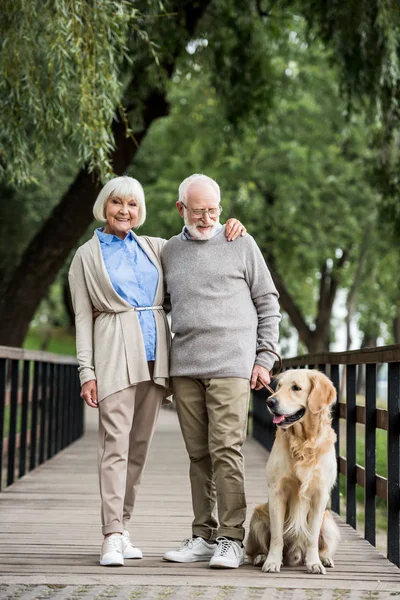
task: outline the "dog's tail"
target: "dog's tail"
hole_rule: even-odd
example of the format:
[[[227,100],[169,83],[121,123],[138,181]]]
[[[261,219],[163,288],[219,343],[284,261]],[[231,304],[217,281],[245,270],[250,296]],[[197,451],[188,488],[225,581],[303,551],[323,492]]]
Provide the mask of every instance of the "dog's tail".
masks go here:
[[[262,556],[266,557],[269,551],[270,539],[270,524],[268,503],[256,506],[253,513],[250,523],[249,533],[246,544],[246,553],[252,562],[258,557]]]

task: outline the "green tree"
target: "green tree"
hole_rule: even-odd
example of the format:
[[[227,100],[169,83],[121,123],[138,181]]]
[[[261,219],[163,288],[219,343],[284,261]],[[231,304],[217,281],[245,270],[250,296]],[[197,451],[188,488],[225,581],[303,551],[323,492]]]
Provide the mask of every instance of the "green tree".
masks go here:
[[[356,2],[341,2],[341,0],[313,0],[302,4],[304,14],[319,35],[333,50],[333,55],[340,68],[342,87],[349,101],[350,108],[355,99],[362,99],[369,109],[371,116],[379,122],[376,134],[375,145],[380,148],[375,173],[375,183],[382,196],[380,207],[382,217],[390,227],[392,236],[397,239],[400,232],[400,188],[399,184],[400,160],[399,146],[400,136],[400,12],[398,3],[387,0],[360,0]]]
[[[240,216],[257,240],[268,261],[281,298],[281,305],[288,314],[305,348],[311,352],[326,351],[330,341],[332,308],[339,288],[347,286],[354,276],[355,263],[363,238],[366,223],[377,219],[376,196],[368,181],[371,154],[367,148],[369,131],[362,118],[346,116],[339,94],[337,73],[329,66],[329,57],[317,41],[310,49],[306,41],[304,21],[294,18],[287,39],[276,38],[273,45],[268,31],[264,32],[264,61],[269,63],[269,79],[264,90],[257,90],[258,96],[269,95],[266,111],[252,109],[245,120],[233,119],[231,109],[218,102],[219,90],[212,86],[213,71],[200,53],[177,69],[170,93],[172,108],[171,116],[153,128],[135,161],[134,173],[147,184],[149,224],[148,231],[154,234],[161,230],[166,238],[181,225],[173,208],[179,181],[189,173],[200,169],[215,177],[222,186],[224,211]],[[273,99],[270,94],[271,85],[275,92]],[[190,118],[184,118],[190,106]]]
[[[225,163],[230,162],[230,178],[226,190],[234,190],[238,153],[234,152],[237,135],[249,144],[251,124],[244,124],[248,116],[260,120],[265,109],[282,91],[278,86],[288,82],[282,77],[275,82],[270,74],[271,58],[276,40],[285,40],[292,33],[295,16],[304,14],[311,27],[310,42],[317,32],[327,41],[338,64],[345,90],[357,98],[378,98],[381,121],[389,133],[396,94],[397,47],[399,20],[397,6],[387,0],[362,0],[311,2],[307,0],[276,2],[271,10],[264,10],[262,0],[246,3],[236,0],[167,1],[160,5],[140,0],[135,3],[136,14],[128,14],[129,4],[118,1],[93,5],[99,13],[107,3],[111,11],[107,21],[119,24],[100,39],[105,43],[99,54],[105,57],[111,78],[117,73],[111,95],[107,96],[97,84],[89,87],[82,115],[87,115],[85,106],[99,107],[100,128],[95,118],[89,121],[92,129],[88,132],[77,110],[75,118],[83,127],[71,141],[71,129],[66,125],[64,145],[78,154],[78,171],[48,217],[26,247],[4,290],[0,307],[0,342],[17,345],[21,343],[33,314],[65,260],[91,222],[91,208],[99,186],[98,177],[110,167],[119,175],[129,167],[152,124],[168,113],[167,93],[168,81],[177,75],[176,66],[192,59],[192,50],[203,55],[210,67],[210,83],[215,91],[214,102],[223,106],[225,123],[222,131],[211,132],[215,144],[225,142]],[[92,3],[77,0],[67,3],[30,3],[21,1],[7,4],[9,24],[23,32],[29,29],[29,4],[44,12],[46,24],[42,49],[38,39],[28,39],[24,51],[33,58],[34,69],[23,60],[19,79],[6,78],[7,93],[23,89],[25,99],[21,106],[28,106],[40,97],[36,91],[42,89],[32,73],[41,73],[49,53],[47,45],[54,35],[64,41],[61,45],[68,54],[70,38],[62,34],[69,26],[63,15],[48,22],[54,6],[77,14],[88,13],[88,19],[74,25],[77,36],[71,38],[72,47],[83,49],[81,38],[92,18],[100,19],[99,31],[108,18],[90,12]],[[50,105],[50,124],[46,125],[47,113],[39,108],[32,111],[36,120],[30,128],[21,112],[14,135],[27,143],[16,143],[16,151],[2,152],[3,171],[9,175],[19,160],[21,173],[25,173],[32,147],[38,148],[37,161],[45,168],[56,152],[59,160],[63,155],[63,143],[53,144],[54,116],[58,115],[61,125],[74,118],[74,108],[81,107],[80,84],[89,82],[98,55],[94,49],[80,69],[75,65],[79,52],[69,52],[66,74],[72,77],[68,85],[72,98],[63,109],[69,116]],[[47,104],[60,103],[59,88],[48,86],[52,73],[44,69]],[[21,38],[16,34],[5,51],[11,56],[15,49],[21,48]],[[151,46],[138,33],[151,30]],[[221,158],[215,165],[216,177],[224,164]],[[93,49],[100,43],[97,36],[90,37]],[[137,33],[126,38],[126,32],[137,26]],[[259,134],[268,141],[268,127]],[[228,193],[232,207],[238,200]],[[62,81],[62,75],[56,72],[54,81]],[[367,14],[359,16],[360,4]],[[101,131],[105,133],[99,142],[96,136]],[[64,53],[58,46],[55,55]],[[158,64],[154,57],[154,47],[157,51]],[[240,195],[246,197],[246,185]],[[30,293],[22,289],[22,280]],[[270,102],[265,97],[269,88]],[[260,192],[257,201],[262,206]]]
[[[122,174],[130,164],[153,121],[168,113],[166,98],[166,82],[173,72],[176,60],[193,34],[197,24],[210,0],[200,0],[194,4],[190,2],[168,2],[168,8],[157,14],[149,2],[143,1],[136,4],[149,21],[152,31],[152,43],[163,47],[158,62],[148,49],[143,50],[143,40],[131,39],[128,53],[134,60],[122,73],[123,94],[114,108],[114,116],[110,124],[113,142],[113,149],[108,157],[114,173]],[[100,187],[99,172],[92,173],[90,163],[80,163],[80,169],[52,211],[26,247],[3,292],[0,304],[0,342],[6,345],[21,345],[35,311],[71,251],[85,232],[92,219],[92,207]],[[108,46],[108,52],[114,53],[115,48]],[[115,2],[117,9],[120,2]],[[26,288],[31,292],[26,294]]]
[[[0,102],[2,107],[0,143],[0,176],[19,182],[35,180],[32,156],[45,165],[51,165],[57,158],[56,153],[66,154],[71,143],[75,146],[79,163],[87,163],[89,171],[97,170],[102,175],[110,174],[112,170],[109,158],[114,146],[112,131],[112,121],[120,101],[124,85],[125,61],[130,60],[128,44],[133,37],[147,37],[142,16],[129,0],[103,0],[101,4],[78,0],[3,0],[0,24],[0,36],[2,40],[0,51]]]
[[[379,230],[372,230],[368,232],[372,240],[371,245],[367,254],[358,296],[357,309],[358,325],[363,335],[363,346],[375,346],[378,338],[382,338],[388,343],[400,343],[398,326],[400,299],[400,282],[398,249],[389,243],[390,237],[384,238]]]

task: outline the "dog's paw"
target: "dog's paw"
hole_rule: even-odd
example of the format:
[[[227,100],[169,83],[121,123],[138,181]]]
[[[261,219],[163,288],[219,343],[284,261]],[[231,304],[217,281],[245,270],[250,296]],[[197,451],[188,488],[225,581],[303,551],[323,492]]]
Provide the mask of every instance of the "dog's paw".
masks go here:
[[[332,558],[328,557],[321,557],[321,561],[324,566],[329,568],[333,568],[334,567],[334,563]]]
[[[256,566],[261,566],[265,563],[266,559],[267,558],[265,554],[259,554],[253,558],[253,565]]]
[[[308,573],[313,574],[326,574],[326,570],[321,562],[318,562],[314,563],[307,563],[306,566]]]
[[[269,561],[266,560],[263,565],[262,568],[262,572],[276,573],[280,573],[281,563]]]

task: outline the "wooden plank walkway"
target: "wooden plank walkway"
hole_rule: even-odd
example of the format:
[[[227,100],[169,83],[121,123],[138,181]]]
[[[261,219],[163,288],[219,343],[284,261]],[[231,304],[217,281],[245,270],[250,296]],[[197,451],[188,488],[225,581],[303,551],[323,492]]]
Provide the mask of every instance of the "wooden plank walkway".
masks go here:
[[[236,570],[212,570],[204,563],[178,565],[161,561],[163,552],[180,544],[182,539],[189,536],[192,516],[188,479],[188,461],[181,437],[175,412],[163,409],[152,447],[131,528],[131,537],[144,553],[144,560],[126,562],[124,567],[112,569],[98,566],[98,555],[102,537],[99,526],[99,502],[96,467],[96,411],[89,409],[86,436],[0,494],[0,584],[46,584],[50,587],[77,585],[150,586],[193,586],[204,586],[222,589],[265,588],[279,590],[330,590],[329,597],[355,597],[381,597],[400,595],[400,571],[346,525],[341,522],[342,540],[335,561],[336,566],[324,576],[310,576],[302,568],[285,568],[277,575],[265,574],[248,563]],[[265,491],[264,470],[267,452],[253,440],[248,440],[245,447],[246,467],[246,486],[250,518],[254,506],[264,500]],[[368,595],[359,595],[363,589]]]

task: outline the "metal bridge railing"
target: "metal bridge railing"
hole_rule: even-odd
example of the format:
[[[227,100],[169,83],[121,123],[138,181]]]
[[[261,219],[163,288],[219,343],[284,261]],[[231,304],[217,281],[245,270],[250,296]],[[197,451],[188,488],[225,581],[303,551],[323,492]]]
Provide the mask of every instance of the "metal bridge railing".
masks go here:
[[[84,404],[79,395],[80,388],[76,361],[73,357],[9,347],[0,346],[0,429],[2,442],[0,446],[0,490],[10,485],[18,478],[50,458],[82,435],[84,427]]]

